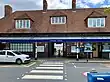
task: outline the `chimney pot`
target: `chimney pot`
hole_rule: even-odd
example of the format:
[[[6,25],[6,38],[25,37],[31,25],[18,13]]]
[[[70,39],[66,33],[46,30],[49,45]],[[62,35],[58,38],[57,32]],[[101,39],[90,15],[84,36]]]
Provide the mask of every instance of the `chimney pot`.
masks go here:
[[[5,5],[5,12],[4,10],[5,14],[5,18],[6,17],[12,14],[12,7],[9,5]]]
[[[73,10],[76,9],[76,0],[72,0],[72,8]]]
[[[43,10],[46,11],[47,9],[47,7],[48,5],[46,0],[43,0]]]

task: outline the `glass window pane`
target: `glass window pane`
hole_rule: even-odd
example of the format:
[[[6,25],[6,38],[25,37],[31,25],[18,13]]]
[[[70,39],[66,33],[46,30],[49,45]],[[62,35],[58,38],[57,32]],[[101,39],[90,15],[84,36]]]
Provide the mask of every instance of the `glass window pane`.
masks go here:
[[[58,17],[55,17],[55,23],[58,23]]]
[[[96,21],[97,22],[95,18],[93,20],[93,27],[95,27],[97,26],[96,23],[97,25]]]
[[[92,18],[89,18],[88,21],[88,27],[93,27],[92,20]]]
[[[27,27],[25,28],[29,28],[29,20],[27,20]]]
[[[97,21],[97,27],[100,27],[101,26],[100,22],[100,18],[98,18]]]
[[[65,21],[65,17],[62,17],[62,23],[66,22]]]
[[[20,20],[20,28],[22,28],[22,20]]]
[[[22,28],[24,28],[24,20],[22,20]]]
[[[102,27],[105,26],[105,18],[101,18],[101,25]]]
[[[0,51],[0,55],[5,55],[5,52],[4,51]]]
[[[54,23],[54,17],[51,17],[51,23]]]
[[[62,19],[61,21],[62,17],[59,17],[59,23],[62,23]]]
[[[23,20],[23,28],[25,28],[25,20]]]
[[[19,28],[19,20],[16,20],[16,28]]]

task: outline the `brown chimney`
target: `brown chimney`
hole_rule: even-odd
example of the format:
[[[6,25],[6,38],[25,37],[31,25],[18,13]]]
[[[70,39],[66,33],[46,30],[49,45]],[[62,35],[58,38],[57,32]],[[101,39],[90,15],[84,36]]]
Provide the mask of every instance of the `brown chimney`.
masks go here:
[[[43,10],[46,11],[47,9],[47,5],[48,7],[47,2],[46,0],[45,0],[43,0]]]
[[[76,0],[72,0],[72,8],[73,10],[76,9]]]
[[[12,7],[8,5],[5,5],[5,12],[4,10],[5,14],[5,18],[6,17],[12,14]]]

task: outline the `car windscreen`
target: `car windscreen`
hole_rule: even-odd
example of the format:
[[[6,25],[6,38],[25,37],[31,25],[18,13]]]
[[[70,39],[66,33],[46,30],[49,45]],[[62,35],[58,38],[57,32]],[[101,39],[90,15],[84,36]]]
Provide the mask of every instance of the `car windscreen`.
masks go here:
[[[13,51],[14,53],[18,55],[22,55],[23,54],[17,51]]]

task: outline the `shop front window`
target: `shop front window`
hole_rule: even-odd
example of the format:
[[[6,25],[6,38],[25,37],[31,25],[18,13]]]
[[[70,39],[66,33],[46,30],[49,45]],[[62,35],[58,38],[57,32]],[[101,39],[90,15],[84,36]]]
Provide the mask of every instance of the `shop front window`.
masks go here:
[[[102,52],[110,52],[110,43],[103,43],[103,47]]]

